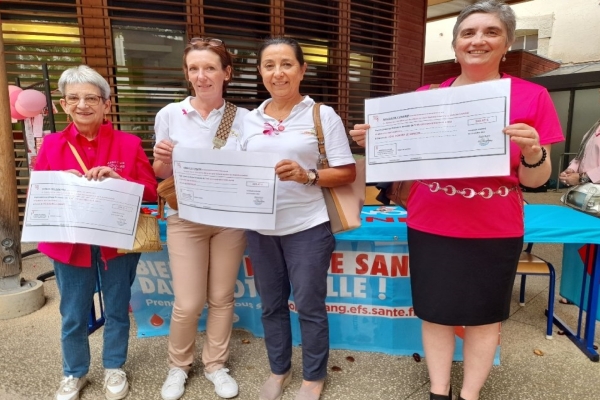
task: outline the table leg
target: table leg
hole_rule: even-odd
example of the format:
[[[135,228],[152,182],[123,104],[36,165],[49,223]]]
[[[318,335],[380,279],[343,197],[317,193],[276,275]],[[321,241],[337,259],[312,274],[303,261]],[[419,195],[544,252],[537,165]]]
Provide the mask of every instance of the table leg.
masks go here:
[[[598,252],[598,245],[593,245],[595,259],[590,281],[590,285],[588,295],[588,301],[586,317],[586,321],[584,335],[586,348],[595,354],[597,358],[593,361],[598,361],[598,353],[593,349],[594,342],[596,318],[598,307],[598,301],[600,285],[600,260]]]
[[[586,256],[584,262],[583,280],[582,282],[580,307],[578,318],[577,330],[575,331],[554,314],[552,317],[553,322],[591,361],[600,362],[600,356],[594,348],[595,327],[600,287],[600,258],[598,252],[598,245],[587,245]],[[586,290],[588,295],[587,304],[587,311],[585,317],[585,326],[583,329],[583,337],[581,336],[582,330],[583,318],[584,300]],[[588,266],[591,261],[591,256],[593,256],[593,266],[589,282],[587,282],[587,274]],[[548,316],[548,310],[544,313]]]
[[[568,325],[555,315],[554,314],[553,319],[554,325],[558,327],[591,361],[596,362],[600,362],[600,355],[594,350],[593,345],[593,332],[590,346],[589,341],[585,335],[585,340],[572,330]],[[548,310],[546,310],[546,315],[548,315]]]

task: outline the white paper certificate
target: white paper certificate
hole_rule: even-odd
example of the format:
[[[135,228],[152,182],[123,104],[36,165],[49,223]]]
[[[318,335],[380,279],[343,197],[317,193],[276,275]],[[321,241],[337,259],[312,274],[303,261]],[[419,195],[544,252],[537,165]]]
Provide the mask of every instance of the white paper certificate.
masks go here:
[[[179,208],[179,217],[194,222],[217,226],[247,229],[274,229],[276,214],[276,193],[277,181],[274,168],[280,158],[277,154],[219,150],[197,149],[175,146],[173,153],[173,165]]]
[[[365,120],[371,127],[367,134],[367,167],[366,176],[367,182],[379,182],[418,179],[435,179],[509,175],[510,162],[509,139],[501,130],[509,124],[510,96],[510,79],[501,79],[476,84],[416,92],[365,100]]]
[[[100,181],[90,180],[65,172],[35,171],[31,172],[21,241],[26,242],[49,242],[82,243],[109,247],[131,249],[134,243],[135,231],[143,194],[143,185],[118,179],[107,179]]]

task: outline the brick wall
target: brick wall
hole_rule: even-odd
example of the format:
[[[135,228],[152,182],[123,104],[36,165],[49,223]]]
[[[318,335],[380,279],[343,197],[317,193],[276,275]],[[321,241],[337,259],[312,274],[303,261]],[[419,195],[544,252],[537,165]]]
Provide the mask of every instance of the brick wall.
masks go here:
[[[507,53],[505,62],[501,62],[500,67],[500,71],[516,77],[525,78],[530,78],[550,71],[560,67],[560,63],[554,61],[523,50],[516,50]],[[424,83],[440,83],[449,78],[460,74],[460,64],[454,62],[454,60],[449,60],[433,63],[425,64],[424,69]]]

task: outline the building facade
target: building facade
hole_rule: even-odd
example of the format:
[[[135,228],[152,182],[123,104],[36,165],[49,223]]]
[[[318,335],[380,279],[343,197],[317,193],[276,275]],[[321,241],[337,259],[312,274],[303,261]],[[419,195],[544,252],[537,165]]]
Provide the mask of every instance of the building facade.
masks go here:
[[[598,31],[598,24],[600,20],[600,3],[596,0],[531,0],[522,3],[511,5],[517,16],[516,41],[511,50],[523,49],[564,64],[574,64],[600,61],[600,35]],[[453,59],[454,53],[451,47],[452,30],[456,17],[427,23],[425,61],[427,63]]]
[[[229,0],[56,0],[43,2],[34,0],[1,0],[0,9],[8,81],[26,88],[42,80],[41,64],[47,63],[52,100],[58,105],[57,81],[61,72],[71,66],[86,64],[94,68],[108,80],[113,92],[110,118],[117,128],[140,135],[150,157],[153,143],[154,114],[168,103],[181,100],[190,93],[182,71],[182,52],[191,37],[214,37],[223,40],[235,56],[234,77],[226,95],[227,99],[251,110],[268,97],[257,71],[257,51],[264,39],[272,35],[284,35],[296,38],[303,47],[309,67],[300,92],[334,107],[348,127],[363,120],[363,99],[415,90],[423,81],[424,39],[427,0],[255,0],[251,1]],[[27,151],[21,123],[13,124],[20,208],[22,213],[28,180]],[[45,126],[46,130],[61,130],[67,122],[60,108],[53,127]]]
[[[500,66],[503,72],[529,79],[544,86],[549,90],[559,115],[566,139],[564,143],[554,145],[552,150],[553,176],[550,183],[555,184],[557,176],[578,149],[583,136],[592,124],[600,118],[600,32],[597,27],[600,20],[600,3],[596,0],[531,0],[522,3],[511,5],[517,15],[517,39],[507,56],[507,61]],[[438,82],[457,73],[457,66],[453,64],[454,54],[451,44],[452,32],[456,17],[427,23],[425,61],[425,82]]]

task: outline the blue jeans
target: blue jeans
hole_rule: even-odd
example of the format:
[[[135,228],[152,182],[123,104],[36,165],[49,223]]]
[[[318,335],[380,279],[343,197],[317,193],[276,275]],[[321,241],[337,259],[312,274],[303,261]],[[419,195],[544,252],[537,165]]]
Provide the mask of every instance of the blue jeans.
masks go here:
[[[131,296],[131,286],[134,280],[140,253],[126,254],[107,261],[107,267],[101,259],[99,246],[92,246],[91,268],[73,266],[54,261],[55,276],[60,296],[60,312],[62,317],[61,340],[63,359],[63,372],[65,376],[82,377],[88,373],[90,364],[90,353],[88,335],[88,321],[97,284],[98,270],[100,277],[100,285],[103,297],[105,316],[103,343],[103,368],[119,368],[125,363],[127,356],[130,324],[129,315],[129,304]]]
[[[294,300],[300,323],[302,350],[303,378],[311,382],[326,378],[329,352],[329,327],[325,301],[327,293],[327,276],[331,258],[335,245],[335,240],[330,230],[330,224],[327,222],[297,233],[281,236],[267,236],[251,231],[247,231],[248,252],[254,268],[255,284],[262,303],[262,319],[265,335],[265,340],[271,371],[275,374],[284,374],[291,368],[292,348],[292,336],[288,300],[293,286]]]

